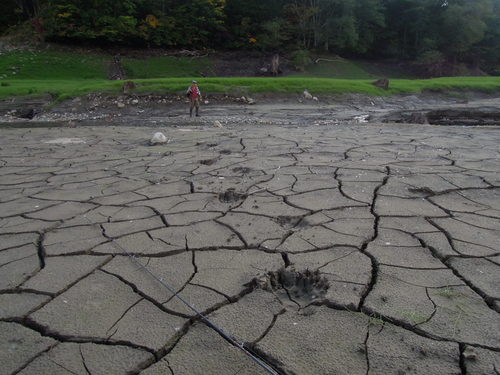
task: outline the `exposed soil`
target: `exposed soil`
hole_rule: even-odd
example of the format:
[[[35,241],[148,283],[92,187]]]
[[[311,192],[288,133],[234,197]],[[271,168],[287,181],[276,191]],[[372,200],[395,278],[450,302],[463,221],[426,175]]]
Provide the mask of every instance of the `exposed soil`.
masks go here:
[[[168,126],[192,123],[213,124],[217,121],[222,125],[228,124],[331,125],[342,123],[415,123],[439,125],[461,125],[465,126],[488,125],[500,125],[500,96],[475,93],[463,93],[456,97],[440,94],[426,93],[419,95],[404,95],[385,97],[373,97],[356,94],[337,96],[320,96],[318,101],[308,100],[298,94],[263,94],[252,96],[229,96],[220,94],[206,95],[200,111],[201,118],[189,118],[188,103],[184,97],[173,95],[139,95],[105,96],[93,94],[65,101],[50,108],[49,104],[54,100],[49,96],[37,99],[14,98],[0,101],[0,124],[38,126],[117,125],[150,126]]]

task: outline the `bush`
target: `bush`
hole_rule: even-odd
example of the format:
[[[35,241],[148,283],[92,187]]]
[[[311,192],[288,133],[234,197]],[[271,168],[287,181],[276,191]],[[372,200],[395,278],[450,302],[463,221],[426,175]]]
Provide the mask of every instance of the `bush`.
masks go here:
[[[309,53],[307,50],[297,50],[299,51],[295,51],[292,55],[292,65],[297,69],[303,72],[305,70],[306,66],[312,63]]]

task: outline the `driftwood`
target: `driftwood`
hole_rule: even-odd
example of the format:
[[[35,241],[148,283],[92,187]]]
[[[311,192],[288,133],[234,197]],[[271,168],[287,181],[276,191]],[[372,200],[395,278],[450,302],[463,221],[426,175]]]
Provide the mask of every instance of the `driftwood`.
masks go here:
[[[322,61],[331,62],[342,61],[346,60],[340,57],[337,58],[333,59],[329,59],[319,58],[314,61],[315,65],[316,64]]]

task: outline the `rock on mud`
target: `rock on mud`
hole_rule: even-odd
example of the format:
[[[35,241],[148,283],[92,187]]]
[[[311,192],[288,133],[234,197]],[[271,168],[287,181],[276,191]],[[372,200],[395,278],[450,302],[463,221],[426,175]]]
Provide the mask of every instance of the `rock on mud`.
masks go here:
[[[158,132],[154,134],[150,141],[150,145],[164,144],[168,142],[168,140],[166,136],[162,133],[160,132]]]

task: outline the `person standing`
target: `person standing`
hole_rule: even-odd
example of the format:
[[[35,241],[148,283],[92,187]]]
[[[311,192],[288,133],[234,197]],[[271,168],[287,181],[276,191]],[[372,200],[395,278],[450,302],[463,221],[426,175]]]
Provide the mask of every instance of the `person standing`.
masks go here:
[[[201,98],[201,92],[196,81],[193,80],[191,85],[188,89],[186,93],[187,96],[190,100],[190,117],[192,117],[193,113],[193,108],[195,108],[195,114],[198,118],[199,114],[199,109]]]

